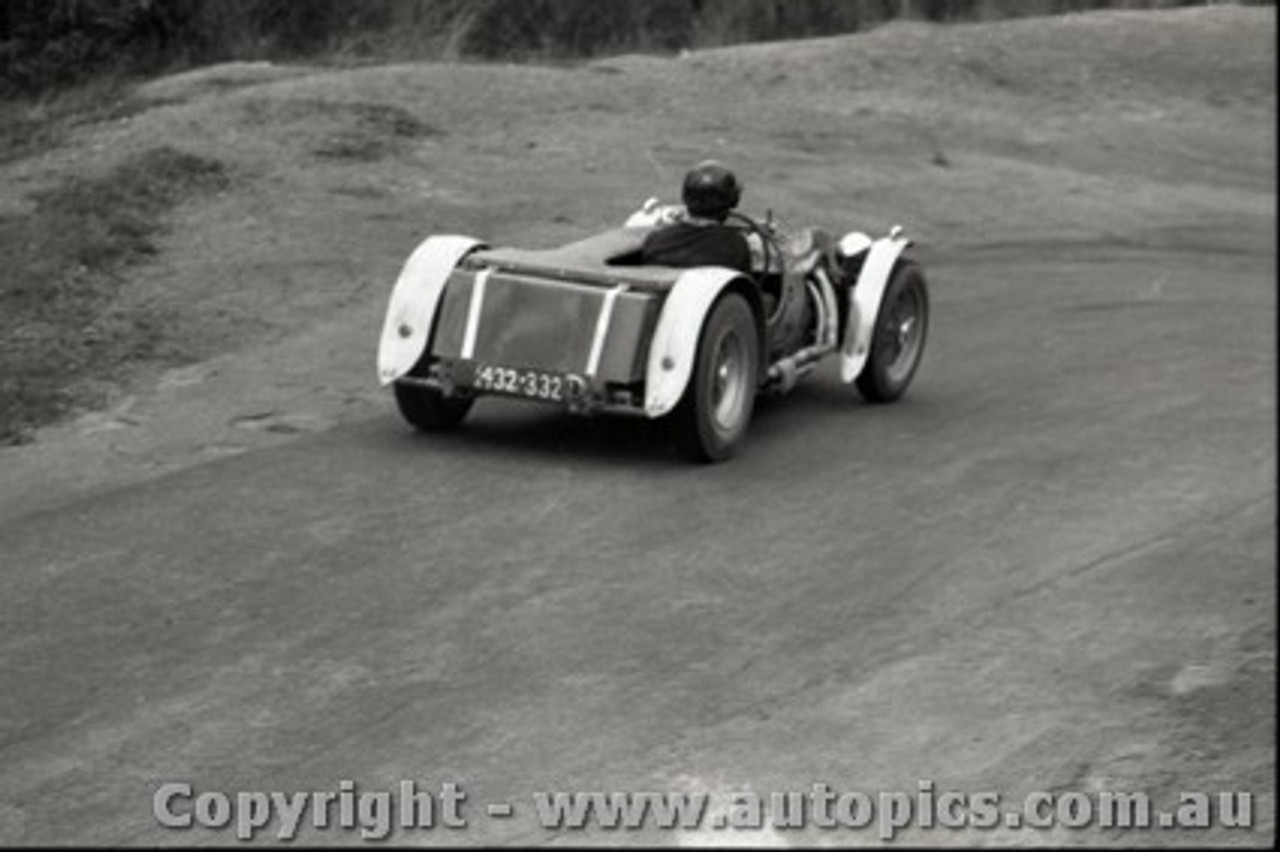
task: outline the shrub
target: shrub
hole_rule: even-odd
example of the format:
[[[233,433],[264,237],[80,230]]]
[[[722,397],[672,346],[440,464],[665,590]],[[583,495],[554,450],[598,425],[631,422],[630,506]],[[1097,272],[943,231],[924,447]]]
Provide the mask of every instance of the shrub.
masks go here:
[[[1208,0],[305,0],[4,0],[0,5],[0,98],[63,86],[102,72],[145,73],[166,67],[220,60],[324,55],[329,52],[388,52],[433,57],[456,55],[509,59],[584,57],[626,50],[673,50],[689,46],[853,32],[890,18],[907,17],[938,22],[1070,12],[1101,8],[1157,8],[1199,4]]]

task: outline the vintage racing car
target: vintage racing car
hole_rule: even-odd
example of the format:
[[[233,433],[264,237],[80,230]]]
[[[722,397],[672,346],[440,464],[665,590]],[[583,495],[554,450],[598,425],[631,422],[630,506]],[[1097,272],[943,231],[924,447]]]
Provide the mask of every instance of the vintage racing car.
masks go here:
[[[880,239],[855,230],[837,239],[819,229],[786,230],[769,215],[763,222],[735,212],[728,221],[747,232],[755,257],[753,276],[722,267],[676,268],[640,265],[640,246],[648,231],[681,217],[683,208],[651,199],[621,226],[557,248],[535,250],[490,246],[467,236],[431,235],[414,250],[396,282],[385,317],[378,355],[380,383],[392,386],[400,412],[411,425],[430,432],[458,426],[478,396],[501,395],[552,404],[578,414],[611,413],[673,418],[677,445],[692,459],[717,462],[730,456],[746,434],[757,392],[784,393],[828,355],[839,360],[839,377],[871,402],[889,402],[903,395],[921,362],[929,321],[929,298],[922,268],[903,253],[911,243],[897,226]]]

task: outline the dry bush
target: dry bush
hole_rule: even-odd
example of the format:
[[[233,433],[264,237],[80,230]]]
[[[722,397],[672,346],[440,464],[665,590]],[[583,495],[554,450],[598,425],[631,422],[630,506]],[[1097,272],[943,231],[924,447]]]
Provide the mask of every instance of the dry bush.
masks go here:
[[[306,0],[5,0],[0,5],[0,98],[65,85],[102,72],[143,73],[213,61],[305,56],[542,59],[587,57],[623,51],[668,51],[686,47],[853,32],[899,16],[934,21],[980,20],[1114,8],[1143,9],[1202,4],[1208,0]],[[1254,4],[1272,4],[1275,0],[1249,0]]]

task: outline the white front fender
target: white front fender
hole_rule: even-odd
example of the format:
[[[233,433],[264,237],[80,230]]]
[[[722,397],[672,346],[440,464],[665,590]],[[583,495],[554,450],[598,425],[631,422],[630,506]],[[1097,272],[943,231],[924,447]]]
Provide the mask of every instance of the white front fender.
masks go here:
[[[651,340],[646,372],[645,414],[651,418],[659,417],[671,411],[680,402],[693,369],[703,322],[711,306],[720,295],[740,274],[723,267],[697,267],[683,272],[667,296]]]
[[[378,377],[383,386],[410,372],[426,349],[436,310],[448,278],[460,260],[473,249],[482,245],[478,240],[463,236],[432,236],[423,241],[416,249],[405,264],[393,290],[383,325],[378,354]]]
[[[873,241],[850,300],[844,339],[840,348],[840,377],[846,383],[853,382],[862,372],[870,353],[874,328],[895,263],[912,241],[899,235],[897,228],[890,236]]]

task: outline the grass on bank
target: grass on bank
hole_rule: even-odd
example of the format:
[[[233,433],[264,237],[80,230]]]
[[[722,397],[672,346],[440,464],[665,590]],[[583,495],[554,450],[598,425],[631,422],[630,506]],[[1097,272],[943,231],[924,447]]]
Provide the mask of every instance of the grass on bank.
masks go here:
[[[0,265],[8,271],[0,281],[0,443],[20,443],[28,438],[31,430],[73,409],[95,404],[93,384],[118,379],[132,362],[178,360],[178,350],[167,342],[165,316],[124,299],[122,270],[155,254],[167,212],[193,196],[221,191],[230,185],[230,175],[221,163],[160,146],[127,159],[103,175],[94,179],[70,178],[55,188],[32,196],[35,208],[27,215],[0,220]]]
[[[108,74],[88,82],[30,97],[0,100],[0,165],[57,148],[73,128],[130,116],[145,107],[130,96],[130,77],[114,74]]]

